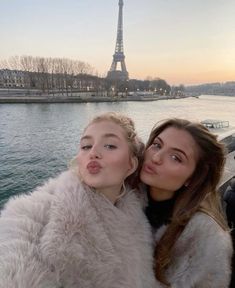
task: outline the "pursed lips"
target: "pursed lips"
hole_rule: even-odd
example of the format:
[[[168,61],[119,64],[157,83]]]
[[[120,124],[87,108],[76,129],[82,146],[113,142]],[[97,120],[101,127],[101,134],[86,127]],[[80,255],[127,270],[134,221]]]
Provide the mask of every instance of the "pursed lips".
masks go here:
[[[143,167],[143,169],[146,173],[151,174],[157,174],[153,166],[149,164],[144,164]]]
[[[102,167],[97,161],[90,161],[87,166],[87,170],[88,170],[90,174],[95,174],[99,173]]]

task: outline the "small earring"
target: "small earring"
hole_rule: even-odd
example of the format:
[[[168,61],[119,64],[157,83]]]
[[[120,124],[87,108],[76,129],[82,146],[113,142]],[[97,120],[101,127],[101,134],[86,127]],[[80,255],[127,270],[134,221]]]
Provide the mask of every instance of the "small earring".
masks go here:
[[[124,181],[123,180],[122,187],[122,194],[123,192],[126,193],[126,186]]]
[[[122,184],[121,192],[118,196],[116,200],[117,201],[123,196],[126,194],[126,187],[124,181]]]

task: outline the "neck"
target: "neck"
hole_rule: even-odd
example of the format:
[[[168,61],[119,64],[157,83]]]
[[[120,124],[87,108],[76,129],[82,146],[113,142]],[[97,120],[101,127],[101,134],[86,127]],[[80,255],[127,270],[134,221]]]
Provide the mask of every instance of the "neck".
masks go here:
[[[118,187],[111,187],[103,189],[95,189],[97,193],[103,194],[112,204],[115,204],[117,200],[120,196],[122,191],[121,192],[121,188],[120,186]]]
[[[175,191],[172,191],[160,189],[156,189],[155,187],[150,187],[150,190],[149,191],[152,199],[156,201],[163,201],[168,200],[174,197]]]

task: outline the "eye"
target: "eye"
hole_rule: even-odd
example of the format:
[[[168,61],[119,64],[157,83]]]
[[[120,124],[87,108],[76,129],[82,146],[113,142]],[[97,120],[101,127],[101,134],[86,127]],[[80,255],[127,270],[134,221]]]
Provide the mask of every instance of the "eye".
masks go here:
[[[117,148],[117,146],[112,144],[106,144],[103,146],[109,150],[113,150]]]
[[[161,149],[161,144],[159,142],[155,141],[154,141],[151,146],[155,149],[157,149],[157,150]]]
[[[182,159],[177,155],[171,155],[171,158],[175,161],[181,163],[182,161]]]
[[[81,148],[81,150],[88,150],[92,148],[92,145],[82,145]]]

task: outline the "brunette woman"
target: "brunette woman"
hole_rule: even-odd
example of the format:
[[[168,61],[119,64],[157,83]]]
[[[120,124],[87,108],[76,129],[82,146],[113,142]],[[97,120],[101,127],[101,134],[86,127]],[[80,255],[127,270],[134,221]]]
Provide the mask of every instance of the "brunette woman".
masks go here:
[[[222,212],[220,196],[217,189],[223,170],[225,159],[223,145],[217,141],[216,136],[209,132],[207,128],[200,124],[181,119],[170,119],[154,127],[147,143],[144,162],[141,172],[141,180],[147,185],[149,202],[146,213],[153,229],[155,242],[155,275],[163,287],[182,288],[225,288],[229,286],[231,267],[232,246],[230,234]]]

